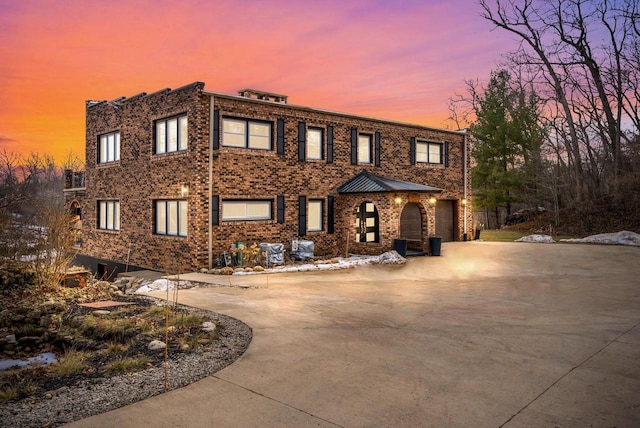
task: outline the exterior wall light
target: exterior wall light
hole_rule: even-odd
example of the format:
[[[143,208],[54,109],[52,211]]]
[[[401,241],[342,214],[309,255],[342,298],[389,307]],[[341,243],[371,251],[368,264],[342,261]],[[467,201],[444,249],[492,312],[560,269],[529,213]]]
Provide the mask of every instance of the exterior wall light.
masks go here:
[[[189,185],[187,184],[183,184],[181,187],[181,197],[183,197],[184,198],[189,196]]]
[[[401,204],[402,200],[401,196],[395,195],[394,200],[395,204],[397,204],[397,205]]]
[[[436,198],[432,195],[430,195],[429,202],[431,205],[435,205],[436,203]]]
[[[466,199],[462,199],[461,204],[464,206],[468,205],[467,204],[467,200]]]

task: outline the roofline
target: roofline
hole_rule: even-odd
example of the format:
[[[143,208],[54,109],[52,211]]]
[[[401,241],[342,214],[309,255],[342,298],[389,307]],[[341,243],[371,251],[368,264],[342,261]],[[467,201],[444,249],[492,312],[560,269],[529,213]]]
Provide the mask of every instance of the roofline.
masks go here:
[[[449,133],[459,135],[467,135],[467,129],[459,130],[451,130],[429,126],[406,122],[378,118],[369,116],[347,113],[325,109],[324,109],[292,104],[276,103],[266,100],[262,100],[244,97],[237,95],[228,94],[219,92],[203,90],[202,93],[208,95],[231,99],[257,103],[264,103],[280,107],[319,113],[326,113],[344,117],[349,117],[373,121],[397,125],[416,127],[428,130]]]

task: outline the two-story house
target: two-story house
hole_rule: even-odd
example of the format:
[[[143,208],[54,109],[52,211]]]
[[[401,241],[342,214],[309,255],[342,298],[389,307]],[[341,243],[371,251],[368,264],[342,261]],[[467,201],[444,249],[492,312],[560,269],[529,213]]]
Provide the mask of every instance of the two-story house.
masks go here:
[[[246,89],[234,95],[206,91],[202,82],[196,82],[174,90],[168,89],[105,101],[88,101],[86,107],[86,168],[84,178],[70,172],[65,191],[70,208],[82,217],[80,252],[83,262],[103,274],[125,269],[146,268],[171,272],[211,268],[220,254],[239,241],[249,244],[265,242],[289,244],[295,238],[313,241],[317,255],[379,254],[393,248],[395,238],[407,239],[411,250],[428,251],[428,236],[437,234],[445,241],[464,240],[472,218],[466,204],[470,195],[469,152],[465,133],[287,104],[287,96]]]

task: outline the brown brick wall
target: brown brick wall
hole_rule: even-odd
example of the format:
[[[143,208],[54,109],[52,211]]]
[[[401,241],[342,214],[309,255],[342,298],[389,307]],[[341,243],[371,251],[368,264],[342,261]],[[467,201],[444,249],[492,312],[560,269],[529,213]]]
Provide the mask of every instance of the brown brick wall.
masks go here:
[[[175,272],[208,267],[209,249],[210,193],[223,199],[273,199],[273,221],[222,222],[212,227],[213,258],[236,242],[283,242],[287,249],[292,238],[298,235],[298,199],[300,195],[325,201],[325,231],[308,233],[303,239],[314,240],[317,254],[343,255],[347,247],[347,231],[350,235],[349,252],[378,254],[391,248],[398,233],[398,223],[401,210],[409,196],[401,195],[403,202],[396,205],[393,194],[338,195],[336,188],[364,169],[376,174],[446,189],[438,198],[457,200],[460,225],[459,240],[462,235],[462,150],[464,138],[461,134],[440,131],[422,127],[319,111],[302,107],[203,93],[201,84],[193,84],[179,89],[134,97],[117,103],[103,103],[87,108],[86,153],[86,193],[74,196],[81,204],[83,216],[83,254],[134,265]],[[220,111],[220,116],[263,120],[273,122],[272,151],[224,147],[213,151],[211,190],[209,186],[209,166],[212,123],[210,112],[212,97],[214,109]],[[180,199],[180,189],[183,184],[189,185],[188,238],[153,235],[153,200],[158,199]],[[334,163],[328,164],[326,160],[298,162],[298,121],[305,121],[308,127],[325,128],[330,124],[334,130]],[[185,152],[154,155],[154,120],[187,112],[188,120],[188,148]],[[351,165],[350,131],[353,125],[362,133],[381,134],[381,165]],[[411,137],[449,143],[449,167],[438,165],[410,165],[409,142]],[[354,242],[356,207],[365,200],[374,202],[380,215],[380,244],[359,244]],[[121,208],[120,232],[97,230],[96,200],[119,199]],[[121,161],[100,165],[96,164],[98,135],[117,130],[121,133]],[[435,230],[434,211],[427,194],[420,194],[420,203],[426,217],[424,240]],[[285,119],[285,155],[276,154],[276,122],[279,117]],[[327,234],[326,202],[329,195],[335,196],[335,234]],[[283,224],[276,223],[276,195],[285,195],[285,220]]]

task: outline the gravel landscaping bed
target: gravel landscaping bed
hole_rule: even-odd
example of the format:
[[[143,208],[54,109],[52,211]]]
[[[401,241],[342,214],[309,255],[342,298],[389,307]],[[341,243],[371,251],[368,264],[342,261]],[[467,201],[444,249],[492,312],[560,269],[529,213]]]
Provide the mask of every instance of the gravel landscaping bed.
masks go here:
[[[171,353],[166,368],[166,389],[165,385],[165,362],[154,362],[151,367],[142,371],[110,377],[95,377],[84,379],[68,386],[64,385],[40,395],[26,398],[16,402],[11,402],[0,405],[0,424],[4,427],[53,427],[124,406],[170,390],[185,386],[214,373],[229,365],[241,356],[250,344],[252,337],[252,332],[250,327],[238,320],[224,315],[185,306],[177,305],[182,309],[199,314],[224,327],[218,330],[218,338],[207,343],[190,352],[181,352]]]

